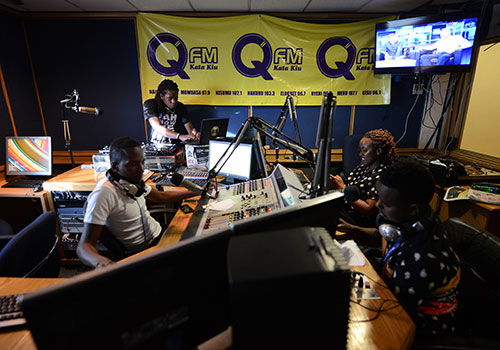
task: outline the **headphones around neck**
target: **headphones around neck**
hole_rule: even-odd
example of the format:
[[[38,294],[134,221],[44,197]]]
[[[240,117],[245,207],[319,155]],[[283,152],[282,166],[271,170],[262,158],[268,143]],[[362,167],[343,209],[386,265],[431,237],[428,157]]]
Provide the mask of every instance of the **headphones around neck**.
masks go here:
[[[110,169],[105,173],[109,181],[127,196],[133,199],[135,199],[143,195],[146,192],[145,183],[143,180],[136,184],[130,182],[123,178],[118,174]]]
[[[390,242],[394,242],[411,236],[417,233],[420,233],[427,230],[431,228],[435,221],[432,209],[428,206],[424,211],[423,215],[419,219],[413,223],[408,227],[403,227],[391,222],[389,222],[383,218],[381,214],[377,214],[376,223],[379,232],[386,241]]]

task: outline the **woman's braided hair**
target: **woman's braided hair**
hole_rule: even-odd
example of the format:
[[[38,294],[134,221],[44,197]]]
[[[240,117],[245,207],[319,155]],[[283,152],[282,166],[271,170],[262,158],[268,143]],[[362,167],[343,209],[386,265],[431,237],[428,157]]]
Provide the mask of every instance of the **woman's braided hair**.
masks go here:
[[[391,165],[394,161],[396,154],[394,138],[390,132],[384,129],[375,129],[365,133],[364,138],[367,138],[371,140],[375,149],[380,148],[382,151],[381,155],[380,155],[382,163],[386,165]]]

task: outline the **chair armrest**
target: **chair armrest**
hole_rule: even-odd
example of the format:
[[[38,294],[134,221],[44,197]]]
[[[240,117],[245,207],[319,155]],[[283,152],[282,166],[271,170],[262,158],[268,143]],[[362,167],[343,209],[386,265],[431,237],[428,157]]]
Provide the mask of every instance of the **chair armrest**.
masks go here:
[[[0,235],[0,251],[2,250],[4,246],[8,244],[8,242],[16,235]]]

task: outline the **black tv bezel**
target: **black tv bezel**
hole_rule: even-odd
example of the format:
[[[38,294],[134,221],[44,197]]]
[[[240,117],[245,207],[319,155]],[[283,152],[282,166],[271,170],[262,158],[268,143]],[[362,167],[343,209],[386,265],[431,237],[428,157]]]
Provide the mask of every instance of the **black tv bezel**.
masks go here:
[[[421,16],[376,23],[374,32],[375,46],[375,55],[377,51],[377,31],[385,29],[398,28],[410,25],[416,25],[463,20],[469,18],[477,18],[476,27],[476,34],[473,41],[471,59],[470,63],[466,65],[452,65],[430,66],[392,67],[376,68],[376,59],[374,62],[374,74],[416,75],[417,74],[443,74],[457,72],[469,72],[475,60],[478,43],[478,38],[480,35],[480,25],[481,19],[477,11],[472,11],[467,13],[461,12],[457,12],[448,14]]]

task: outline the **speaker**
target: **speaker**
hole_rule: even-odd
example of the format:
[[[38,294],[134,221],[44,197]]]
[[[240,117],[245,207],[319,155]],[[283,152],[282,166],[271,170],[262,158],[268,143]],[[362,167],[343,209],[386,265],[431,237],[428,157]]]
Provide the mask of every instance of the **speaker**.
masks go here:
[[[234,349],[344,349],[346,345],[349,305],[350,288],[349,284],[350,272],[347,264],[339,251],[335,252],[335,268],[328,267],[322,254],[316,249],[312,236],[319,232],[328,235],[327,231],[322,228],[297,228],[285,230],[237,236],[232,237],[228,246],[228,271],[231,299],[233,343]]]

